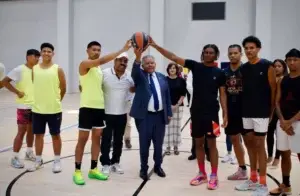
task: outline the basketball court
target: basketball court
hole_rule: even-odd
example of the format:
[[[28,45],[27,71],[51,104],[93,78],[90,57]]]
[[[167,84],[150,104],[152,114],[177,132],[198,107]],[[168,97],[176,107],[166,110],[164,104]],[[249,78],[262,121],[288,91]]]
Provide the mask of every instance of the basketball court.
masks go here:
[[[10,161],[12,153],[11,146],[17,130],[16,123],[16,110],[14,104],[14,96],[5,90],[1,90],[0,95],[0,195],[13,196],[27,195],[34,196],[52,196],[56,195],[63,196],[77,196],[81,195],[92,196],[96,195],[115,196],[129,196],[133,195],[150,196],[155,195],[164,196],[206,195],[221,195],[225,196],[238,195],[251,195],[251,192],[236,192],[233,187],[240,182],[227,180],[226,177],[236,171],[237,165],[223,164],[220,160],[218,173],[220,182],[219,190],[211,191],[207,190],[205,186],[191,187],[189,184],[190,179],[195,176],[197,169],[196,161],[188,161],[187,158],[190,154],[191,140],[190,135],[189,124],[183,128],[182,134],[183,142],[180,148],[180,155],[164,156],[163,164],[162,166],[168,176],[165,178],[161,178],[152,173],[151,167],[153,169],[152,153],[150,153],[149,160],[149,170],[150,180],[144,183],[139,177],[139,150],[138,135],[136,129],[132,129],[132,149],[128,150],[124,148],[121,163],[125,173],[122,175],[112,173],[108,181],[97,181],[88,179],[87,175],[90,165],[90,141],[86,146],[82,169],[84,173],[86,181],[86,186],[78,186],[73,183],[72,179],[72,175],[74,171],[74,155],[77,138],[77,126],[79,102],[79,94],[67,94],[63,102],[63,107],[62,138],[63,142],[62,153],[62,165],[63,171],[58,174],[52,174],[52,165],[53,155],[51,138],[46,134],[43,156],[45,167],[33,173],[27,173],[25,169],[15,169],[10,166]],[[295,155],[292,159],[293,165],[291,180],[293,188],[293,195],[299,195],[300,191],[299,183],[300,179],[299,173],[300,169],[300,165]],[[274,188],[281,180],[281,173],[279,168],[277,169],[268,169],[268,184],[269,188]],[[218,146],[220,157],[224,156],[226,152],[225,136],[223,133],[218,140]],[[182,124],[183,126],[189,118],[189,111],[185,106],[184,117]],[[25,168],[31,167],[33,163],[25,161]],[[24,157],[24,147],[20,156]],[[210,170],[209,162],[206,169]]]

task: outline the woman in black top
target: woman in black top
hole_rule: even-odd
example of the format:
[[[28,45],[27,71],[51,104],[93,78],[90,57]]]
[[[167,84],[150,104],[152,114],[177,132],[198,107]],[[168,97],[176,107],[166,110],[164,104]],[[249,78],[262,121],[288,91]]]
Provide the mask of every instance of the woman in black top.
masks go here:
[[[174,147],[174,154],[177,155],[179,154],[178,147],[181,142],[181,122],[183,115],[183,102],[186,92],[186,81],[182,78],[178,77],[179,69],[178,65],[174,63],[170,63],[167,68],[168,77],[167,78],[169,86],[172,108],[173,115],[172,119],[168,125],[166,127],[166,131],[164,141],[164,143],[167,147],[166,152],[167,156],[171,154],[170,149],[171,151],[171,147]]]
[[[268,158],[267,162],[268,164],[272,164],[272,168],[276,168],[278,167],[280,155],[280,151],[276,148],[274,161],[273,158],[274,138],[276,127],[276,126],[278,119],[278,118],[275,111],[273,114],[273,115],[272,119],[269,125],[267,135],[267,142]],[[288,74],[288,69],[286,64],[283,60],[279,59],[277,59],[273,62],[272,66],[275,68],[276,76],[276,80],[279,81],[284,76]]]

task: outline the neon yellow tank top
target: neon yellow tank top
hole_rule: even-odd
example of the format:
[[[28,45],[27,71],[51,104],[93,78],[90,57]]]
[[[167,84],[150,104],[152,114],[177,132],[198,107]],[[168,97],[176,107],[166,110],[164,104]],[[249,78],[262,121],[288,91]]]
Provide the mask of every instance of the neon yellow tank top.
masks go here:
[[[20,98],[17,95],[16,102],[16,103],[21,104],[28,106],[32,106],[33,104],[33,90],[32,73],[32,69],[28,68],[25,64],[21,65],[21,80],[16,83],[16,89],[24,93],[25,94],[24,97]]]
[[[41,114],[54,114],[62,112],[61,103],[60,88],[60,84],[58,74],[58,65],[54,64],[50,67],[46,69],[41,68],[39,64],[37,64],[33,69],[33,76],[34,98],[34,102],[32,110],[33,112]]]
[[[104,97],[102,88],[103,74],[101,68],[97,67],[94,67],[89,69],[88,73],[82,76],[80,74],[80,84],[82,88],[82,90],[80,96],[80,108],[85,108],[104,109]]]

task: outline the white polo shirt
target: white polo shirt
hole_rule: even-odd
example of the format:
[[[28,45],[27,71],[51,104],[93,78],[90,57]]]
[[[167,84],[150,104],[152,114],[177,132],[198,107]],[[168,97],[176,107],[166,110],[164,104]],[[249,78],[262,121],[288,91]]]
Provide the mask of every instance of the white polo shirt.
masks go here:
[[[128,100],[130,93],[129,88],[135,85],[131,77],[131,73],[130,72],[126,70],[124,74],[119,78],[117,76],[115,72],[114,68],[108,68],[103,70],[103,88],[105,103],[105,112],[106,114],[117,115],[127,114],[128,112],[127,105],[129,100]]]

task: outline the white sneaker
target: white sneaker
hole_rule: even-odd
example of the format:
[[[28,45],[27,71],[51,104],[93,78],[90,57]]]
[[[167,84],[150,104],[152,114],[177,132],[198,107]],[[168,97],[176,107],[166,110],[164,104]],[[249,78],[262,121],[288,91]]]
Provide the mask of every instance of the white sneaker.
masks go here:
[[[20,161],[21,160],[17,157],[13,157],[11,160],[11,166],[15,168],[20,169],[24,168],[24,163]]]
[[[231,156],[230,161],[229,160],[230,164],[235,165],[237,164],[237,161],[235,157],[233,156]]]
[[[256,189],[252,194],[252,196],[268,196],[269,194],[269,192],[267,186],[263,185],[259,185],[259,187],[258,185]]]
[[[56,160],[53,162],[53,166],[52,169],[53,173],[60,173],[62,171],[61,162],[60,160]]]
[[[33,151],[28,151],[30,152],[26,152],[25,155],[25,160],[33,161],[33,163],[36,159],[35,155],[34,155]]]
[[[43,168],[43,161],[42,160],[40,161],[36,162],[38,161],[35,162],[33,167],[27,169],[28,172],[33,172],[39,169]]]
[[[252,182],[251,180],[247,180],[243,183],[235,186],[235,189],[239,191],[255,191],[257,188],[259,184],[257,183]]]
[[[221,161],[222,163],[226,163],[230,162],[230,161],[232,158],[231,159],[232,155],[230,154],[226,154]]]
[[[120,164],[116,163],[111,166],[112,171],[117,173],[120,174],[124,174],[124,172],[122,168],[121,169]]]
[[[104,165],[102,168],[102,173],[105,175],[109,176],[110,175],[110,171],[111,169],[109,165]]]

